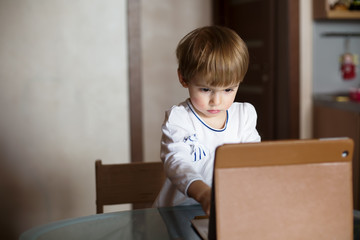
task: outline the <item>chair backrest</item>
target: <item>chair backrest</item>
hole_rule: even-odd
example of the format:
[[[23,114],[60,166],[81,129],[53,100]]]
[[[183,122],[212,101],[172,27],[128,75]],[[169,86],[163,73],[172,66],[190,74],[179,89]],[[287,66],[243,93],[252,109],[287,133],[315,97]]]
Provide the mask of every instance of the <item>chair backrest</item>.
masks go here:
[[[135,204],[149,204],[141,206],[151,206],[159,192],[165,179],[162,162],[143,162],[119,164],[102,164],[102,160],[96,160],[95,164],[96,180],[96,201],[97,213],[103,213],[103,206],[108,205],[132,203]]]

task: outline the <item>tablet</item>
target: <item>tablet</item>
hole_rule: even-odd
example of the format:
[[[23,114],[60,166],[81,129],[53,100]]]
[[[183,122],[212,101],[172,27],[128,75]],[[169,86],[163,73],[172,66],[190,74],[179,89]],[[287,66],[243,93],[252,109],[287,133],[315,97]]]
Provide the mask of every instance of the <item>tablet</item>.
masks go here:
[[[212,192],[212,203],[208,233],[208,239],[332,239],[353,239],[353,227],[352,168],[353,140],[346,138],[339,139],[328,139],[269,141],[257,143],[228,144],[218,147],[216,151]]]

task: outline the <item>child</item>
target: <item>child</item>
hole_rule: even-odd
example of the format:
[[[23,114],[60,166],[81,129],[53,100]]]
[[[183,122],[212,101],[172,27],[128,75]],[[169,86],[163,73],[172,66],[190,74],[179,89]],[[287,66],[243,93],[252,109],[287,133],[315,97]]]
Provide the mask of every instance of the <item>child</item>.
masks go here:
[[[157,207],[195,204],[200,203],[205,213],[209,215],[210,210],[211,188],[215,149],[220,145],[228,143],[259,142],[260,137],[256,129],[257,114],[253,106],[248,103],[233,103],[239,86],[247,71],[249,59],[247,47],[240,37],[233,31],[227,28],[218,26],[209,26],[196,29],[189,33],[179,42],[176,52],[178,63],[178,77],[181,85],[188,89],[190,98],[166,112],[165,120],[162,126],[161,155],[167,178],[154,204]]]

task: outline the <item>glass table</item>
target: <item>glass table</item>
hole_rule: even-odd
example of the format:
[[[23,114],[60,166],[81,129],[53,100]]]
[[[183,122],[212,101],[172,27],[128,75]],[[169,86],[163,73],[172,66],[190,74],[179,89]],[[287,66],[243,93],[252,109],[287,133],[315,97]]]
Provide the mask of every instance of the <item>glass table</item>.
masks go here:
[[[205,215],[200,205],[192,205],[190,206],[183,206],[163,208],[154,208],[125,211],[111,213],[99,214],[78,218],[60,221],[33,228],[25,232],[20,236],[20,240],[36,240],[44,239],[48,240],[65,239],[84,239],[88,240],[97,239],[155,239],[159,240],[182,239],[201,239],[191,225],[190,220],[196,216]]]
[[[60,221],[33,228],[25,232],[20,236],[20,240],[27,240],[44,239],[48,240],[67,239],[84,239],[88,240],[97,239],[154,239],[158,240],[177,239],[190,239],[192,240],[201,239],[194,229],[191,225],[190,220],[197,216],[205,215],[200,205],[192,205],[190,206],[182,206],[163,208],[153,208],[128,211],[100,214]],[[360,239],[360,211],[354,211],[354,239]]]

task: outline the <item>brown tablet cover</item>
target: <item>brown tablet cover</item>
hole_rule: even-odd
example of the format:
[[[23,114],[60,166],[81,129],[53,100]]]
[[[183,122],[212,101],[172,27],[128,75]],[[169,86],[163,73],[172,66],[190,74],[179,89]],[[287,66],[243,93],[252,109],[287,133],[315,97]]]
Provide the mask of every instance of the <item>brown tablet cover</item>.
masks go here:
[[[323,139],[319,140],[296,140],[224,145],[217,149],[214,172],[216,225],[216,233],[217,239],[263,239],[278,239],[353,239],[353,229],[352,176],[352,165],[353,143],[351,139]]]

